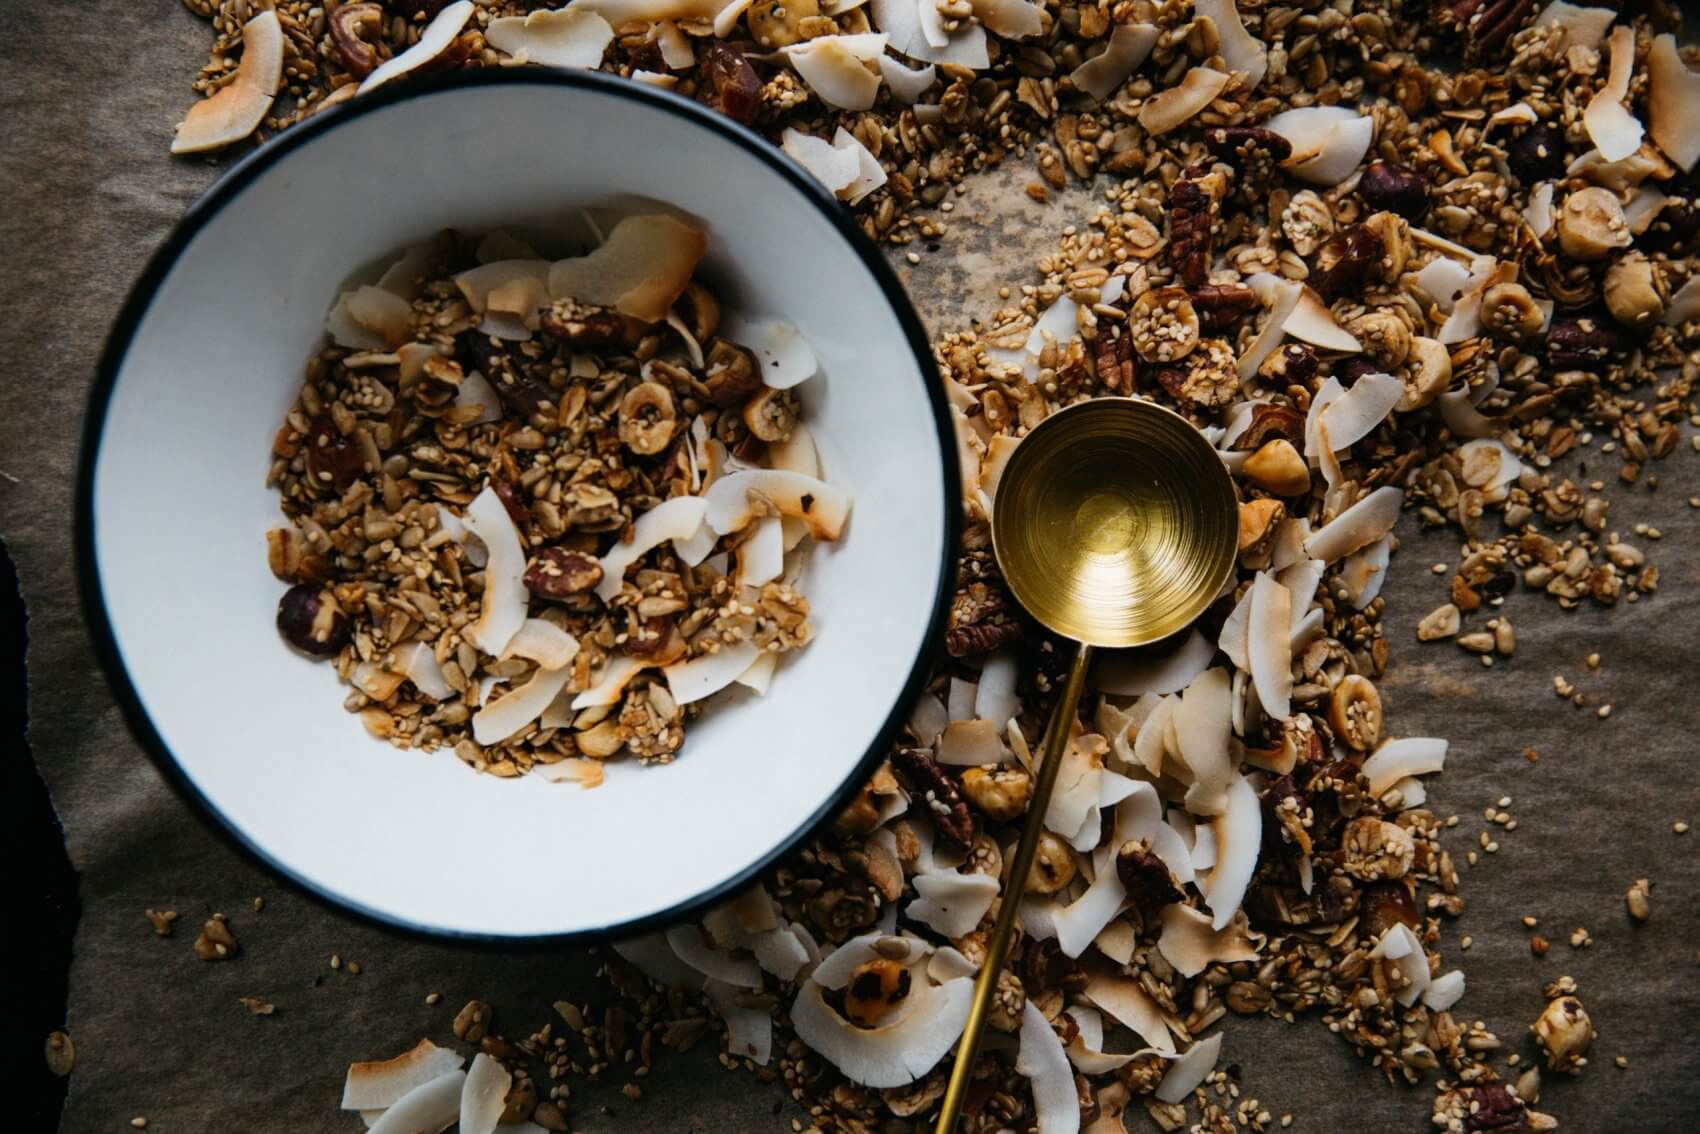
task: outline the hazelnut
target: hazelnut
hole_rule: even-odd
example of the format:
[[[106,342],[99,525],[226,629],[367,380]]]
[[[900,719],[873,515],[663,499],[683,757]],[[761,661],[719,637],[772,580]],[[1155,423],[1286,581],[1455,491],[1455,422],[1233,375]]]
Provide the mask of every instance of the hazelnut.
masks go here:
[[[305,653],[320,657],[334,656],[349,642],[351,634],[351,621],[341,609],[331,591],[309,584],[300,584],[286,591],[279,603],[276,622],[279,632],[289,644]]]
[[[770,50],[791,46],[805,38],[800,27],[803,21],[821,15],[817,0],[761,0],[748,8],[746,15],[746,22],[751,36],[758,45]]]
[[[1637,329],[1651,326],[1664,316],[1668,295],[1662,271],[1642,253],[1634,252],[1619,258],[1606,272],[1603,288],[1605,302],[1613,317],[1622,324]]]
[[[1615,249],[1627,247],[1632,239],[1620,202],[1612,192],[1602,187],[1594,186],[1572,192],[1565,200],[1557,222],[1560,245],[1565,254],[1574,259],[1588,261],[1603,259]]]
[[[1176,361],[1191,353],[1200,342],[1200,322],[1188,293],[1182,288],[1161,288],[1147,291],[1134,302],[1129,312],[1128,321],[1134,350],[1146,362],[1159,363]]]
[[[555,547],[541,549],[524,571],[523,582],[531,594],[547,599],[560,599],[590,590],[601,582],[604,574],[601,564],[594,558],[584,553]]]
[[[1484,293],[1481,302],[1481,317],[1483,325],[1493,334],[1516,339],[1526,338],[1540,331],[1545,323],[1545,315],[1524,286],[1516,282],[1504,282],[1491,285]]]
[[[677,416],[672,393],[658,382],[645,381],[627,392],[620,405],[618,431],[621,441],[636,454],[653,455],[662,451],[671,440],[677,424]]]
[[[1394,408],[1401,413],[1427,406],[1446,390],[1452,380],[1453,373],[1451,357],[1446,347],[1435,339],[1418,336],[1411,340],[1411,356],[1399,374],[1406,389]]]
[[[970,803],[994,821],[1011,821],[1026,811],[1031,792],[1032,782],[1030,774],[1019,768],[989,769],[970,767],[961,774],[961,786]]]
[[[1285,508],[1281,501],[1265,498],[1240,504],[1239,510],[1238,549],[1242,554],[1263,547],[1272,538],[1278,522],[1285,516]]]
[[[1311,478],[1305,461],[1291,442],[1280,437],[1269,441],[1247,458],[1242,468],[1244,475],[1265,490],[1280,496],[1297,496],[1308,492],[1311,485]]]
[[[1331,211],[1319,195],[1309,189],[1293,194],[1281,216],[1281,228],[1296,253],[1308,258],[1335,232],[1335,226]]]
[[[1428,208],[1428,190],[1426,180],[1416,171],[1405,166],[1378,160],[1369,165],[1360,179],[1358,189],[1367,204],[1374,210],[1385,210],[1411,221],[1420,220]]]
[[[1329,721],[1338,737],[1358,752],[1368,752],[1374,748],[1381,735],[1383,715],[1381,699],[1375,685],[1368,679],[1358,674],[1349,674],[1332,690]]]
[[[1579,999],[1573,996],[1564,996],[1551,1001],[1531,1029],[1542,1046],[1549,1069],[1571,1074],[1578,1073],[1586,1062],[1585,1055],[1596,1035],[1590,1019]]]
[[[912,973],[895,960],[879,957],[853,968],[844,992],[844,1007],[847,1018],[860,1027],[869,1028],[876,1026],[886,1015],[906,999],[912,987]]]
[[[742,418],[753,436],[764,442],[782,442],[789,438],[796,426],[799,416],[798,401],[792,390],[780,390],[764,387],[746,402],[742,411]]]
[[[1075,853],[1069,844],[1053,833],[1046,831],[1040,837],[1032,869],[1026,883],[1026,890],[1033,893],[1049,895],[1060,891],[1073,880],[1077,872]]]

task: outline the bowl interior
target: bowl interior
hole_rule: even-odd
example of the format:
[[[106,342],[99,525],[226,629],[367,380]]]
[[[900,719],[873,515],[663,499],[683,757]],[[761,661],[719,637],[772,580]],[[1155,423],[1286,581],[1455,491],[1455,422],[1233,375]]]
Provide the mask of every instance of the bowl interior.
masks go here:
[[[427,932],[506,937],[594,932],[666,915],[742,881],[829,811],[901,708],[942,608],[954,482],[937,393],[921,369],[919,328],[891,280],[842,235],[848,221],[777,154],[760,154],[673,104],[607,81],[538,77],[397,92],[285,135],[214,191],[136,292],[129,345],[115,337],[105,418],[90,449],[87,512],[98,588],[119,660],[139,705],[191,787],[235,834],[277,868],[344,905]],[[855,497],[845,540],[818,549],[804,585],[815,610],[818,640],[782,665],[767,696],[718,705],[689,733],[681,760],[661,769],[617,761],[599,789],[475,775],[449,752],[402,752],[367,736],[331,669],[286,650],[272,625],[282,586],[266,569],[264,532],[279,521],[276,495],[263,484],[272,440],[340,283],[360,267],[447,227],[577,229],[581,210],[635,197],[663,200],[707,222],[712,240],[707,268],[731,309],[795,322],[820,356],[823,372],[801,388],[829,477]]]

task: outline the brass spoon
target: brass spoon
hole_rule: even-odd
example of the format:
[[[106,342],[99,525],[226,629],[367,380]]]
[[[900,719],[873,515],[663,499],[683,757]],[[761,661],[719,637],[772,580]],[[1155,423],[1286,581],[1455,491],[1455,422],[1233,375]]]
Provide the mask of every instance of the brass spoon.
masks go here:
[[[995,555],[1011,593],[1030,615],[1054,632],[1079,643],[1045,735],[1029,809],[963,1032],[936,1131],[953,1134],[965,1100],[975,1057],[1043,828],[1045,815],[1095,648],[1128,648],[1156,642],[1187,626],[1213,601],[1226,581],[1237,554],[1237,498],[1221,457],[1186,419],[1153,403],[1127,398],[1101,398],[1076,404],[1049,417],[1026,436],[1010,458],[998,486],[991,525]]]

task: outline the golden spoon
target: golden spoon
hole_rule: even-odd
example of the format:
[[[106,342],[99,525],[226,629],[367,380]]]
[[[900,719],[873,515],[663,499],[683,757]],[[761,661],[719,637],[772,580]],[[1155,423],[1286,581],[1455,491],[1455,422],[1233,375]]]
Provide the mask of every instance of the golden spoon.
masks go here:
[[[1182,417],[1152,403],[1124,397],[1084,401],[1052,415],[1030,432],[1011,455],[998,486],[991,527],[996,558],[1013,597],[1041,624],[1078,644],[1043,742],[1029,809],[963,1032],[936,1131],[953,1134],[965,1100],[976,1054],[1043,828],[1043,822],[1094,648],[1126,648],[1157,642],[1190,624],[1219,594],[1237,557],[1237,501],[1232,481],[1220,457],[1204,437]]]

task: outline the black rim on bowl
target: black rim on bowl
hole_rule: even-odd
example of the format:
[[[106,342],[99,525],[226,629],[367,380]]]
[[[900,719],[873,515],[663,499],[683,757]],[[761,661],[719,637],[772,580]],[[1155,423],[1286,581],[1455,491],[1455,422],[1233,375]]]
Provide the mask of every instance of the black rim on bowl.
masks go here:
[[[99,359],[85,415],[78,461],[73,524],[79,593],[95,651],[133,735],[180,795],[196,803],[226,839],[298,890],[373,924],[446,941],[510,947],[617,939],[685,919],[744,888],[836,814],[882,758],[921,691],[938,648],[948,607],[962,505],[954,431],[941,385],[929,380],[934,368],[928,336],[894,272],[856,224],[847,208],[774,146],[746,128],[705,106],[643,83],[595,72],[527,69],[411,77],[318,113],[243,157],[188,209],[151,257],[123,303]],[[412,923],[332,893],[283,864],[245,835],[189,778],[150,720],[119,652],[96,565],[94,521],[94,473],[112,392],[133,338],[158,289],[190,242],[215,215],[286,155],[345,124],[394,104],[472,88],[521,85],[557,88],[564,93],[585,91],[639,102],[713,132],[754,158],[807,199],[856,253],[895,313],[922,375],[937,432],[946,516],[943,548],[925,645],[915,660],[898,699],[855,768],[814,813],[781,842],[741,872],[662,911],[641,918],[559,934],[527,935],[470,932]]]

